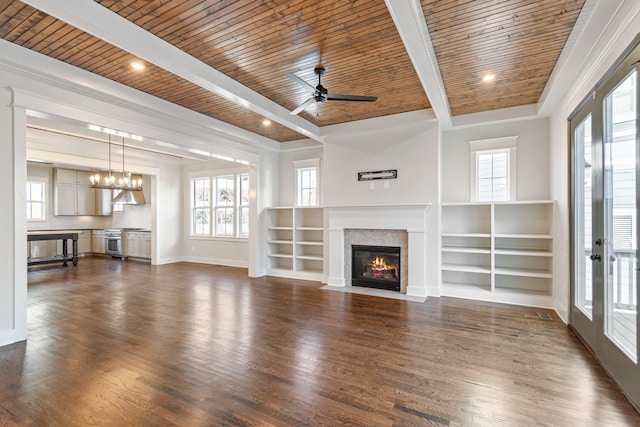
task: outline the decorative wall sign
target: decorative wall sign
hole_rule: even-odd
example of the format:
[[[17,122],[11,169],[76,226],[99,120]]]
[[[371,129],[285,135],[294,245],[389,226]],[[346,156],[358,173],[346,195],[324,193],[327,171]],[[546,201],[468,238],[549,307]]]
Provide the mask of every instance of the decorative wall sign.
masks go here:
[[[383,179],[397,179],[397,169],[395,170],[374,171],[366,172],[358,172],[358,181],[376,180]]]

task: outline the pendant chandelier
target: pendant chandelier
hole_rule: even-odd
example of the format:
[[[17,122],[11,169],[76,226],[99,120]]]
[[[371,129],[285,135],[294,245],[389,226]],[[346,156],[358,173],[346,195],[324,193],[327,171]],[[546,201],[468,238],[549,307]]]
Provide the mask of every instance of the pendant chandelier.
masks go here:
[[[111,153],[111,149],[112,143],[111,138],[111,134],[109,134],[108,151],[108,172],[98,173],[92,174],[90,177],[90,188],[107,189],[115,189],[135,191],[142,191],[142,175],[135,175],[125,171],[125,155],[124,150],[125,146],[124,141],[124,137],[122,137],[122,172],[116,173],[112,170]]]

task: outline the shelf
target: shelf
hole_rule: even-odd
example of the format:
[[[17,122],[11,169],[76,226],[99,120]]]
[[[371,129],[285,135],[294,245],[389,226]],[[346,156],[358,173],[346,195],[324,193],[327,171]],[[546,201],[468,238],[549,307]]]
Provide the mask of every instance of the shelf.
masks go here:
[[[551,257],[553,256],[552,252],[548,251],[527,250],[499,249],[495,249],[494,254],[497,255],[502,255],[525,256]]]
[[[491,237],[491,233],[470,233],[448,232],[444,232],[440,235],[443,237],[464,237],[483,238],[487,238]]]
[[[299,259],[309,259],[315,261],[324,261],[324,257],[311,255],[297,255],[296,258]]]
[[[471,273],[477,273],[490,274],[491,272],[490,267],[482,266],[467,265],[455,264],[442,264],[442,270],[445,271],[466,272]]]
[[[451,247],[443,246],[441,250],[443,251],[441,252],[460,253],[464,253],[485,254],[490,254],[491,250],[487,248],[461,247]]]
[[[496,268],[493,272],[497,275],[520,276],[525,277],[548,278],[552,278],[552,273],[548,271],[540,270],[520,269],[500,268]]]
[[[292,254],[280,253],[272,253],[268,254],[269,257],[280,258],[286,258],[293,259],[293,255]]]
[[[323,236],[324,232],[323,222],[324,218],[324,211],[322,207],[277,207],[266,209],[268,220],[266,228],[269,234],[267,253],[267,274],[275,276],[311,280],[324,280]]]
[[[515,234],[511,233],[507,234],[501,233],[499,234],[495,234],[494,237],[497,238],[523,239],[551,239],[554,237],[550,234]]]
[[[442,295],[533,306],[548,306],[553,303],[552,293],[553,229],[553,200],[483,203],[442,203],[441,257]]]

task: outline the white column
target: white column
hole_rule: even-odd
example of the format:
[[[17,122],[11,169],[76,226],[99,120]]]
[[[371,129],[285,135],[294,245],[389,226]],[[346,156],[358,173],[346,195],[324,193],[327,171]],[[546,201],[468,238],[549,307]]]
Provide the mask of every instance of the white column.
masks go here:
[[[413,231],[407,229],[408,237],[408,251],[410,259],[408,267],[407,295],[419,297],[427,297],[427,289],[428,273],[427,264],[425,260],[427,253],[426,234],[424,230]]]
[[[346,287],[346,281],[344,277],[344,229],[340,228],[329,228],[329,245],[324,247],[326,252],[328,249],[328,257],[329,267],[327,283],[328,285]],[[327,254],[325,254],[325,259],[327,259]]]
[[[26,108],[14,104],[13,91],[9,88],[0,88],[0,193],[6,196],[4,208],[0,210],[0,226],[6,239],[0,247],[0,318],[0,346],[27,339],[27,255],[25,189],[27,176],[26,169]]]

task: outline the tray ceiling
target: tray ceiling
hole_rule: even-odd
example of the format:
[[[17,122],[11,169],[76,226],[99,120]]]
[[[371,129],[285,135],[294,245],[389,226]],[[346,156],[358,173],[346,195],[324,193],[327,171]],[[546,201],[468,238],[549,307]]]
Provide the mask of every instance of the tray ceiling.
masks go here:
[[[0,0],[0,35],[3,39],[235,126],[280,142],[306,138],[295,120],[318,127],[430,108],[424,84],[425,78],[441,78],[450,115],[457,115],[537,103],[585,0],[505,1],[424,0],[420,3],[439,70],[434,76],[419,75],[400,35],[402,28],[383,0],[351,1],[306,1],[98,0],[100,18],[125,19],[133,34],[141,29],[153,35],[158,46],[165,44],[180,50],[240,84],[238,94],[222,93],[188,75],[188,64],[176,63],[170,65],[145,61],[144,71],[133,70],[129,64],[137,58],[140,47],[135,36],[127,42],[115,42],[108,33],[87,30],[63,13],[55,17],[25,3],[40,4],[36,1]],[[286,113],[304,102],[310,96],[285,76],[292,72],[314,86],[318,83],[312,68],[319,64],[327,68],[321,82],[332,93],[378,96],[375,103],[330,101],[302,112],[300,118],[288,119]],[[250,108],[242,100],[244,86],[254,99],[266,98],[261,108]],[[276,106],[284,120],[271,120],[269,127],[263,124],[270,102]],[[488,84],[481,79],[487,73],[495,73],[496,79]]]

